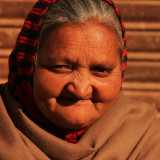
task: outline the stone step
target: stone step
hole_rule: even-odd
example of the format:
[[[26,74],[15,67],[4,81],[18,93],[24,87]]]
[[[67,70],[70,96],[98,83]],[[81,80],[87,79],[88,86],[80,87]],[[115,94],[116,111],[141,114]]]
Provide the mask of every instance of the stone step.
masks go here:
[[[124,82],[123,84],[123,88],[124,90],[128,90],[132,91],[130,90],[134,91],[136,90],[139,91],[137,90],[142,91],[155,91],[160,92],[160,82],[153,82],[155,83],[151,82]]]
[[[160,31],[128,31],[126,32],[127,40],[127,47],[129,51],[150,52],[160,52]],[[17,37],[20,31],[20,30],[19,26],[18,28],[6,27],[8,28],[0,28],[0,48],[13,48],[15,44]]]
[[[26,16],[29,12],[33,6],[34,4],[37,0],[22,0],[24,1],[20,0],[1,0],[0,3],[0,17],[7,18],[14,18],[12,17],[16,18],[14,17],[19,18],[25,18]]]
[[[125,75],[125,81],[129,81],[132,82],[136,81],[141,82],[160,82],[160,61],[151,62],[145,61],[129,61],[128,64],[127,69]]]
[[[126,21],[125,24],[126,30],[129,31],[136,31],[134,30],[139,31],[145,31],[143,30],[148,31],[160,31],[160,22],[138,22]]]
[[[159,52],[160,50],[160,31],[128,31],[127,33],[126,31],[127,42],[127,46],[129,47],[127,47],[129,51],[137,51],[141,52],[139,51],[148,52]]]
[[[160,52],[128,52],[128,59],[131,61],[160,61]]]
[[[15,44],[17,38],[20,31],[20,28],[0,28],[0,48],[13,48]]]
[[[115,2],[119,8],[124,19],[124,20],[129,21],[150,21],[155,22],[160,21],[160,14],[158,14],[160,9],[160,1],[158,0],[146,1],[148,0],[115,0]],[[26,16],[33,6],[36,1],[37,0],[0,0],[0,17],[11,18],[15,17],[19,18],[23,18],[26,17]]]
[[[24,18],[0,18],[0,28],[6,28],[10,27],[11,28],[21,28],[24,22]]]
[[[160,1],[158,0],[154,0],[150,1],[146,0],[115,0],[114,2],[116,3],[119,8],[123,18],[127,21],[150,21],[154,22],[160,21],[160,14],[158,14],[160,10]]]
[[[134,99],[138,100],[142,100],[149,103],[156,103],[157,107],[157,108],[160,112],[160,82],[158,83],[154,83],[148,82],[150,83],[138,82],[124,82],[122,87],[125,94],[131,98]]]
[[[0,49],[0,58],[6,58],[7,59],[11,53],[12,49],[7,49],[9,48],[5,49]]]
[[[143,91],[137,90],[130,90],[124,89],[124,94],[125,94],[131,98],[133,99],[140,100],[141,100],[145,102],[151,103],[155,103],[158,110],[160,111],[160,92],[158,91],[145,91],[141,90]],[[130,85],[132,85],[131,83]]]

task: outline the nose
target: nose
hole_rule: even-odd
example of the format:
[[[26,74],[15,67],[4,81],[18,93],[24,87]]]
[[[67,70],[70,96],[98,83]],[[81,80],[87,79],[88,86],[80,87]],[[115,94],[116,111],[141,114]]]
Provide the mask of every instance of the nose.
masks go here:
[[[66,88],[69,93],[73,95],[72,96],[78,99],[90,99],[92,96],[93,89],[92,88],[91,82],[88,76],[82,75],[83,74],[79,75],[81,74],[74,76],[74,78],[67,84]]]

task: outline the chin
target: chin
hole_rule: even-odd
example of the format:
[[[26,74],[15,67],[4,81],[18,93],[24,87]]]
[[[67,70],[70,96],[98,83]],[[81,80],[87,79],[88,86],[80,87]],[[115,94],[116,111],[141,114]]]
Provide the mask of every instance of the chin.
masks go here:
[[[76,129],[76,130],[85,128],[92,125],[94,123],[83,123],[85,124],[81,123],[75,123],[77,124],[73,123],[75,124],[71,123],[67,123],[67,124],[59,127],[63,128],[72,129]]]
[[[57,121],[57,124],[55,124],[63,128],[74,129],[81,129],[91,125],[95,122],[98,118],[88,116],[85,114],[81,115],[83,114],[76,115],[78,114],[75,115],[73,112],[71,116],[68,115],[67,117],[67,115],[63,116],[64,117],[59,119],[61,120]]]

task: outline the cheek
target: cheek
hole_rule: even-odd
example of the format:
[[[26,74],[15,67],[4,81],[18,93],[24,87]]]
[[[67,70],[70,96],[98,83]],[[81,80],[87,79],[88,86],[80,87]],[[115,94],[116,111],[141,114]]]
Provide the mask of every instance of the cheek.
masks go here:
[[[59,95],[65,84],[64,85],[64,81],[62,81],[60,77],[53,74],[53,73],[46,70],[47,71],[41,70],[37,70],[34,75],[34,83],[33,87],[34,91],[43,97],[55,97]]]
[[[121,73],[117,73],[119,74],[113,75],[110,77],[108,77],[107,81],[102,83],[101,84],[98,88],[97,86],[98,95],[96,95],[100,97],[99,98],[103,101],[108,101],[106,102],[113,101],[114,101],[118,94],[119,94],[121,86]]]

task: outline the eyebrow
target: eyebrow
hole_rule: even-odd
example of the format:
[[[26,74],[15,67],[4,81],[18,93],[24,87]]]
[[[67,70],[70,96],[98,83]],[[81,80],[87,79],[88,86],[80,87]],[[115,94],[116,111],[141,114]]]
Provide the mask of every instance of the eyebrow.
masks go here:
[[[113,70],[115,66],[113,64],[105,63],[98,64],[94,63],[93,65],[92,63],[90,67],[93,68],[107,68],[112,70],[112,68]]]
[[[52,64],[59,63],[72,64],[76,64],[70,60],[69,59],[64,57],[65,58],[57,57],[47,57],[47,63]]]
[[[51,55],[46,57],[46,61],[49,65],[59,63],[69,64],[71,65],[78,66],[76,65],[80,66],[79,62],[78,61],[78,60],[75,61],[71,60],[67,57],[61,57],[53,56],[52,54],[48,54]],[[104,59],[102,62],[98,62],[94,61],[94,62],[90,64],[90,67],[94,67],[105,68],[110,68],[112,69],[116,66],[110,62],[110,64],[107,60],[106,63]]]

